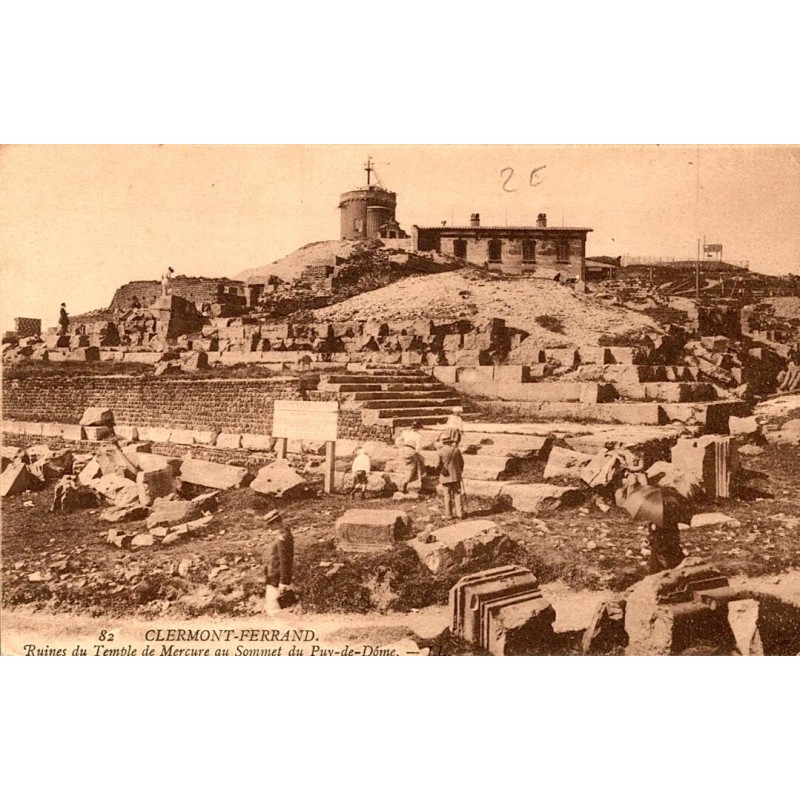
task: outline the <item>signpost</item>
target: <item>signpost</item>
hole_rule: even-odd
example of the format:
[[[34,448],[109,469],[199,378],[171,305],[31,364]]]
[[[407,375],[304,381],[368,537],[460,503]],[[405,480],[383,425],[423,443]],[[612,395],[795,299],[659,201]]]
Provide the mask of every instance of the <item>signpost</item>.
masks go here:
[[[324,492],[333,493],[335,454],[335,442],[337,437],[339,405],[337,401],[304,401],[276,400],[274,405],[273,426],[273,435],[278,441],[278,458],[286,459],[288,439],[326,441],[326,456],[324,476]]]

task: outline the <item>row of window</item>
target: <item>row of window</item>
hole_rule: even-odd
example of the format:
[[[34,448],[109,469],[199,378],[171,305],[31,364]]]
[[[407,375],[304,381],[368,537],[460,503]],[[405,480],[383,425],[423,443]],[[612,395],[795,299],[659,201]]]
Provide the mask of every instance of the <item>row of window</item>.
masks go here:
[[[498,239],[489,239],[488,244],[488,261],[493,262],[502,262],[503,241]],[[535,262],[535,252],[536,244],[535,240],[522,240],[522,262]],[[556,261],[568,261],[570,254],[569,241],[556,241]],[[467,258],[467,241],[462,239],[456,239],[453,244],[455,257],[465,259]]]

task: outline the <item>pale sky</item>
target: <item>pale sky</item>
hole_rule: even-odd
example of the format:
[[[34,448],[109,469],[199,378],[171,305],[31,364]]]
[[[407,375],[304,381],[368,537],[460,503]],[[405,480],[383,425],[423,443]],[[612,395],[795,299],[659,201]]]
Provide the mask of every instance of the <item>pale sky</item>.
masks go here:
[[[164,267],[172,265],[178,274],[222,277],[272,262],[304,244],[339,237],[338,194],[366,183],[362,163],[371,155],[385,186],[398,194],[397,218],[410,234],[411,225],[468,224],[471,212],[480,212],[483,225],[533,225],[539,212],[546,212],[550,225],[590,227],[586,254],[693,257],[699,237],[724,246],[725,259],[749,261],[751,268],[768,273],[800,272],[800,146],[700,146],[698,203],[698,148],[694,146],[435,146],[377,145],[331,146],[4,146],[0,152],[0,326],[11,330],[14,316],[42,317],[44,327],[55,325],[61,301],[73,315],[108,305],[117,286],[132,279],[158,279]]]

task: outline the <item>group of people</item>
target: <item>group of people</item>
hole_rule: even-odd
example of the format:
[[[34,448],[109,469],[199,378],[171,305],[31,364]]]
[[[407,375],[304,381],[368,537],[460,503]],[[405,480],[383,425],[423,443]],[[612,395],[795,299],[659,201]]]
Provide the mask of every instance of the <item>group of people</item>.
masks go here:
[[[445,516],[460,519],[464,516],[463,487],[463,477],[464,461],[459,446],[463,433],[463,422],[460,411],[456,411],[448,417],[445,427],[437,439],[438,462],[437,467],[438,480],[442,490]],[[403,464],[403,473],[400,490],[403,494],[407,494],[411,485],[418,482],[421,489],[425,468],[421,450],[420,424],[416,423],[410,427],[403,430],[395,442]],[[351,468],[353,483],[350,496],[361,495],[362,501],[366,494],[371,467],[371,461],[364,447],[357,449]]]

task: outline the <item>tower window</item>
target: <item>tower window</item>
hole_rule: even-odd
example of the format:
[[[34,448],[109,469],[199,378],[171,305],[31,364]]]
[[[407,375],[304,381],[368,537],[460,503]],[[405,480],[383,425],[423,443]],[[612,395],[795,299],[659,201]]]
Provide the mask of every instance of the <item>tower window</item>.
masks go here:
[[[467,241],[462,239],[454,240],[453,249],[454,257],[462,259],[466,259],[467,255]]]
[[[491,262],[502,262],[502,241],[498,239],[493,239],[488,241],[488,260]]]
[[[569,242],[565,240],[561,240],[556,243],[556,257],[558,262],[568,262],[570,257],[570,251]]]

